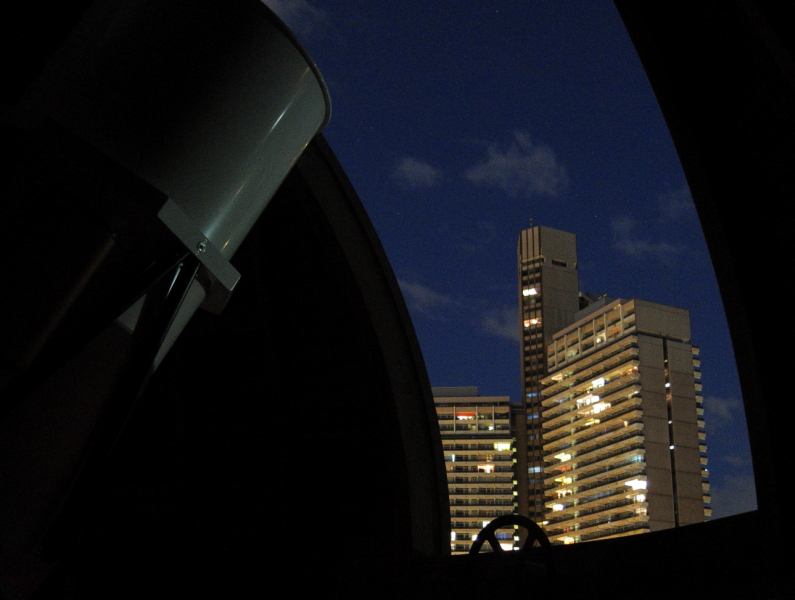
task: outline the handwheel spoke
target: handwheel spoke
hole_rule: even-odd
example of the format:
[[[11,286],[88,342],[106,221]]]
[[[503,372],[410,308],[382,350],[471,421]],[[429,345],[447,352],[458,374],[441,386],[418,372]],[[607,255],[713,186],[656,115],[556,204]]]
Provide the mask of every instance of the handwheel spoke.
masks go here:
[[[470,549],[470,554],[477,554],[486,540],[495,552],[504,552],[504,550],[497,540],[496,531],[501,528],[510,525],[518,525],[527,529],[528,535],[521,549],[522,553],[529,553],[531,549],[537,541],[544,552],[548,554],[551,550],[551,545],[544,531],[535,523],[526,517],[510,514],[512,515],[504,515],[496,518],[483,528],[476,538],[475,542]]]
[[[504,552],[504,550],[499,543],[493,530],[487,531],[484,530],[485,539],[489,544],[492,548],[494,552]]]

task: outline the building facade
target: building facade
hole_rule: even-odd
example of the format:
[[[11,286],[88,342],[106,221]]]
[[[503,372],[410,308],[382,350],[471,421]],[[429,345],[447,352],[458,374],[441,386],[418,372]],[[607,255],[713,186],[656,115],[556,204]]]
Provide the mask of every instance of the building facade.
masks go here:
[[[515,406],[513,415],[517,447],[517,486],[516,511],[539,524],[545,517],[544,494],[544,457],[541,421],[541,380],[547,375],[546,348],[553,340],[553,334],[572,323],[579,308],[576,239],[574,234],[537,225],[521,232],[518,245],[519,303],[521,346],[522,400]]]
[[[544,467],[546,491],[546,531],[553,543],[573,543],[642,533],[701,522],[711,514],[698,349],[689,344],[690,328],[688,311],[640,300],[615,300],[556,333],[547,349],[548,375],[541,379]]]
[[[511,433],[509,397],[480,397],[476,387],[433,387],[434,400],[441,433],[450,499],[451,529],[451,550],[454,555],[467,553],[480,530],[496,517],[514,512],[514,441]],[[497,531],[497,537],[504,549],[514,550],[514,532]]]

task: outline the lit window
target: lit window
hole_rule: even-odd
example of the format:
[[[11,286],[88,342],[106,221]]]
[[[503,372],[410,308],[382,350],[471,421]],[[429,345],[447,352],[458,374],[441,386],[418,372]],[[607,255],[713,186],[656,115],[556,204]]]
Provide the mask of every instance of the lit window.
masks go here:
[[[488,473],[493,473],[494,471],[494,465],[491,465],[487,464],[485,465],[478,465],[478,470],[479,472]]]
[[[641,489],[647,489],[647,480],[634,479],[626,482],[624,485],[631,487],[635,491]]]
[[[569,545],[567,544],[572,544],[575,542],[574,538],[570,537],[565,537],[563,540],[564,544]]]
[[[495,442],[494,445],[494,449],[497,451],[506,451],[511,449],[511,445],[510,443],[500,442]]]
[[[528,296],[534,296],[538,294],[538,291],[534,288],[525,288],[527,289],[523,289],[523,296],[527,297]]]
[[[564,505],[562,504],[555,504],[552,506],[552,510],[555,511],[560,511],[564,509]]]
[[[599,402],[601,396],[594,395],[590,395],[583,398],[577,400],[577,405],[590,405]]]
[[[558,459],[562,462],[564,462],[570,460],[572,456],[570,453],[565,453],[565,452],[554,456],[554,458]]]
[[[592,388],[596,388],[603,387],[605,384],[605,379],[602,377],[599,378],[592,381]]]

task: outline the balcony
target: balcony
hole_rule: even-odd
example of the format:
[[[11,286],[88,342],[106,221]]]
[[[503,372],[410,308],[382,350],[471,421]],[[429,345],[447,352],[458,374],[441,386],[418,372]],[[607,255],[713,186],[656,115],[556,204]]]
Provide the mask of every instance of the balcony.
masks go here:
[[[622,451],[635,447],[641,447],[645,437],[639,432],[643,425],[637,422],[630,431],[626,431],[630,428],[623,428],[613,432],[620,435],[601,436],[593,440],[587,451],[580,444],[571,449],[577,450],[576,454],[569,460],[545,467],[544,472],[552,474],[557,473],[573,473],[582,468],[595,462],[607,453]]]
[[[637,368],[640,364],[637,359],[638,351],[636,347],[631,349],[615,357],[608,364],[603,363],[585,373],[578,373],[563,379],[554,386],[548,386],[542,390],[543,397],[542,406],[547,407],[553,407],[564,402],[576,400],[576,396],[583,396],[593,392],[603,395],[611,391],[610,383],[628,373],[627,372]],[[593,381],[600,378],[606,379],[605,386],[594,388]]]
[[[612,453],[612,448],[608,448],[606,451],[607,456],[600,456],[594,460],[578,464],[577,468],[571,470],[562,475],[580,483],[600,473],[605,473],[610,471],[610,467],[615,466],[622,466],[627,462],[637,462],[636,457],[645,453],[642,436],[637,436],[633,445],[626,449],[622,446],[615,449],[616,453]],[[555,487],[569,487],[569,485],[564,485],[557,482],[556,479],[561,477],[561,474],[556,476],[545,479],[545,486],[549,486],[552,490]]]
[[[640,420],[643,414],[641,410],[630,410],[629,412],[616,415],[611,419],[599,423],[599,427],[584,427],[568,430],[559,429],[555,431],[543,433],[543,438],[551,440],[542,446],[546,454],[551,455],[562,450],[570,450],[577,446],[577,450],[591,446],[599,442],[599,438],[630,428],[637,426],[642,430],[642,424]],[[554,436],[562,434],[559,438]]]
[[[608,394],[599,397],[598,401],[594,402],[590,405],[579,405],[575,403],[568,404],[568,411],[554,418],[549,418],[555,411],[546,411],[543,416],[547,419],[543,424],[544,428],[548,433],[571,424],[578,425],[583,420],[592,415],[601,414],[600,420],[613,417],[616,413],[625,412],[630,406],[641,406],[640,385],[636,383],[637,376],[625,376]],[[589,411],[589,407],[602,406],[600,413],[595,410]]]

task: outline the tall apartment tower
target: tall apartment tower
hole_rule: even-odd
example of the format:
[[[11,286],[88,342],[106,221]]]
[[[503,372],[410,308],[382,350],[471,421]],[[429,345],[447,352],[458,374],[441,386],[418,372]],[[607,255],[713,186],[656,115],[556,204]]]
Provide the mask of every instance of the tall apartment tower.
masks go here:
[[[546,464],[544,471],[548,494],[546,531],[553,543],[571,543],[637,534],[701,522],[711,514],[698,349],[690,345],[689,311],[640,300],[616,300],[576,321],[555,334],[546,354],[550,373],[540,380],[542,391],[543,448]]]
[[[450,498],[451,528],[451,550],[454,555],[467,553],[480,530],[496,517],[513,512],[514,448],[510,422],[510,403],[508,397],[480,397],[476,387],[437,387],[432,389],[441,432]],[[498,531],[496,536],[505,550],[514,550],[514,533]]]
[[[574,234],[540,226],[521,231],[518,245],[519,297],[520,326],[522,334],[521,365],[522,373],[522,405],[516,405],[513,414],[517,447],[517,512],[540,524],[544,518],[544,454],[542,444],[541,413],[541,381],[546,375],[546,348],[553,340],[553,334],[572,323],[579,308],[576,239]]]

